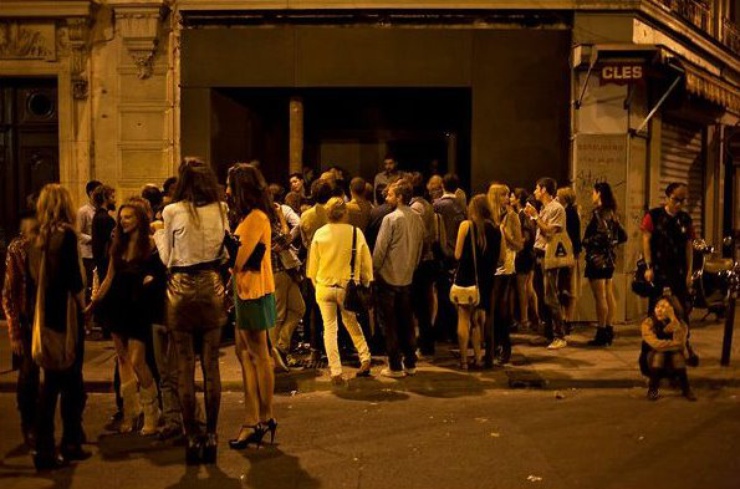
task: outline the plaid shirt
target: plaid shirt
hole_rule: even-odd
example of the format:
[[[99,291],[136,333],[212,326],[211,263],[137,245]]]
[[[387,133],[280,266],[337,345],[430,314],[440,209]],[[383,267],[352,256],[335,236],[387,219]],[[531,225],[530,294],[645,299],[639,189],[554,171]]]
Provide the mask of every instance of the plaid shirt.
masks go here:
[[[27,286],[27,259],[28,239],[22,234],[12,240],[8,248],[6,256],[6,271],[2,296],[2,306],[7,320],[10,342],[21,337],[21,328],[30,326],[27,316],[28,307]]]

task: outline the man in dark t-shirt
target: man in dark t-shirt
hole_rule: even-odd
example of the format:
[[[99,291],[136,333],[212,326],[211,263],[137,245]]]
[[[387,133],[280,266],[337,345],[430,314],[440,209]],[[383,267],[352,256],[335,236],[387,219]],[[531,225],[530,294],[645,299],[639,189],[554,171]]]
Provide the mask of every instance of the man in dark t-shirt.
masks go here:
[[[688,187],[683,183],[673,182],[666,187],[666,205],[652,209],[644,216],[641,227],[643,234],[643,252],[648,268],[644,277],[655,284],[655,293],[649,300],[649,314],[652,312],[657,301],[663,293],[664,288],[668,287],[684,308],[683,315],[688,321],[689,305],[689,290],[691,281],[694,231],[691,217],[683,209],[688,198]]]

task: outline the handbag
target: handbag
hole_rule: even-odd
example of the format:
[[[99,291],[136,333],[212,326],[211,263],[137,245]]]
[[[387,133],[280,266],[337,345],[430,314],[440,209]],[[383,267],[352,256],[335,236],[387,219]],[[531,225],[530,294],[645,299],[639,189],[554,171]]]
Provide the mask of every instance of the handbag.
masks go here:
[[[547,270],[559,268],[567,268],[575,266],[575,260],[572,243],[566,231],[562,231],[555,234],[546,244],[545,253],[543,264],[543,268]]]
[[[641,257],[637,262],[635,271],[631,285],[633,292],[639,296],[647,298],[656,294],[657,289],[654,283],[650,282],[645,279],[645,273],[648,268],[646,261]]]
[[[76,358],[77,340],[79,324],[77,303],[71,293],[67,294],[66,314],[64,331],[57,331],[46,326],[45,302],[46,290],[46,251],[42,253],[39,273],[32,331],[32,358],[37,365],[46,370],[55,371],[66,370],[72,366]]]
[[[501,250],[502,259],[500,264],[495,271],[495,275],[511,275],[515,273],[515,269],[516,251],[509,247],[506,238],[506,228],[509,215],[507,212],[503,219],[500,228],[502,237]]]
[[[356,248],[357,238],[357,227],[353,225],[353,232],[352,249],[350,265],[351,271],[350,279],[346,287],[343,305],[346,310],[357,313],[367,311],[371,301],[371,292],[370,288],[362,284],[360,280],[355,280],[355,266],[357,250]]]
[[[473,265],[475,276],[475,285],[469,286],[461,286],[457,284],[457,276],[462,263],[458,265],[450,292],[450,301],[457,306],[477,306],[480,301],[480,295],[477,268],[477,261],[475,243],[475,228],[471,221],[470,230],[470,238],[473,260]]]

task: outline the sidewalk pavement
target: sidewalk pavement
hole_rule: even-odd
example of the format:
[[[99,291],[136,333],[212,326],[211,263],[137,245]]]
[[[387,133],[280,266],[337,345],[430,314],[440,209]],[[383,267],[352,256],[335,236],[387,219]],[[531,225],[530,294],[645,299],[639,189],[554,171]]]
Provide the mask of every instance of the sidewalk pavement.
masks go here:
[[[381,357],[374,358],[371,379],[353,379],[357,365],[345,364],[345,375],[350,379],[345,386],[340,388],[349,399],[353,392],[373,390],[384,393],[393,392],[422,392],[426,395],[446,397],[489,389],[532,388],[559,390],[582,388],[628,388],[645,386],[645,381],[638,369],[637,361],[641,343],[639,323],[615,326],[616,336],[613,346],[605,348],[590,348],[586,344],[593,336],[593,328],[587,324],[576,325],[568,340],[568,347],[554,351],[547,350],[538,337],[528,334],[512,334],[514,345],[511,365],[490,370],[465,373],[456,368],[458,361],[450,352],[451,345],[441,345],[434,360],[419,361],[417,375],[398,380],[378,376],[386,361]],[[735,332],[730,367],[721,367],[720,362],[724,323],[692,320],[691,343],[700,358],[700,366],[688,369],[692,386],[705,388],[740,387],[740,312],[735,319]],[[115,356],[112,342],[87,340],[83,375],[88,392],[110,392]],[[331,383],[327,369],[302,369],[276,375],[276,392],[291,394],[336,389]],[[223,391],[242,391],[241,371],[232,346],[224,346],[221,351],[221,374]],[[0,322],[0,392],[14,392],[17,375],[11,368],[9,343],[4,322]]]

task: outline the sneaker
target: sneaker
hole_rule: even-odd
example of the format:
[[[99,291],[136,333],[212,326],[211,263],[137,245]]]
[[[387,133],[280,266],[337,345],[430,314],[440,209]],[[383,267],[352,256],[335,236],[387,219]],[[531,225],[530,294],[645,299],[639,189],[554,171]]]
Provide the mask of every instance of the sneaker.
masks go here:
[[[182,437],[184,433],[182,428],[179,424],[175,423],[168,423],[163,426],[158,435],[159,440],[164,441],[177,438]]]
[[[565,339],[559,338],[555,338],[547,347],[548,350],[554,350],[561,349],[567,346],[567,342]]]
[[[371,377],[371,364],[370,360],[362,363],[355,376],[358,377]]]
[[[86,460],[92,456],[92,453],[83,449],[80,445],[67,445],[60,448],[61,455],[68,461],[82,461]]]
[[[405,368],[404,370],[407,375],[411,376],[415,375],[417,371],[416,367],[411,367],[413,368]]]
[[[380,375],[385,377],[394,378],[402,378],[406,376],[405,372],[401,370],[402,371],[393,370],[388,367],[381,369]]]
[[[286,364],[285,357],[284,359],[282,352],[278,348],[274,347],[272,349],[272,353],[274,364],[274,369],[279,372],[289,372],[290,370]]]

